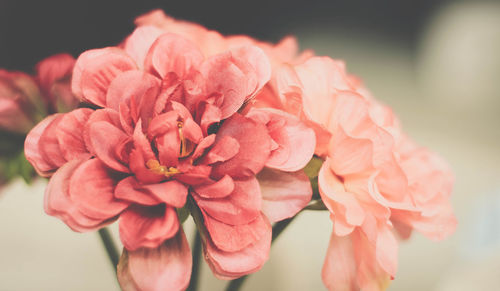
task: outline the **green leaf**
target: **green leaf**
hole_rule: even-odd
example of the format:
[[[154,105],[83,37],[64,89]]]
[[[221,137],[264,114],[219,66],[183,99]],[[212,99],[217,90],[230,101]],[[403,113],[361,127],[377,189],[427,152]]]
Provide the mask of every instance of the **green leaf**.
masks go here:
[[[18,173],[24,180],[28,185],[31,184],[32,181],[35,176],[35,171],[33,167],[27,160],[24,154],[24,150],[23,152],[22,150],[18,158],[17,162],[19,166],[19,170]]]

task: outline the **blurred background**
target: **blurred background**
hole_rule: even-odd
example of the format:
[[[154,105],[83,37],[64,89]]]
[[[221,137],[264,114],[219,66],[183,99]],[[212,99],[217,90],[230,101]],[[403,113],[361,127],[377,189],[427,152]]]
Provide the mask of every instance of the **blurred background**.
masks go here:
[[[0,67],[30,72],[36,62],[54,53],[67,52],[77,56],[86,49],[115,45],[132,31],[134,17],[156,8],[162,8],[168,14],[177,18],[194,21],[226,34],[244,34],[274,42],[286,35],[296,35],[302,48],[312,48],[317,54],[345,60],[349,71],[361,77],[376,97],[391,106],[400,118],[406,131],[418,142],[442,154],[455,170],[456,182],[452,200],[459,223],[456,233],[446,241],[435,243],[418,234],[400,246],[398,274],[388,290],[416,291],[499,290],[500,283],[500,1],[451,1],[429,0],[412,1],[390,0],[368,1],[268,1],[262,0],[244,1],[36,1],[0,0]],[[72,232],[60,221],[43,213],[43,192],[46,182],[40,179],[30,188],[18,180],[3,189],[0,199],[0,291],[35,290],[119,290],[105,252],[96,233],[79,234]],[[273,246],[270,260],[261,271],[251,276],[242,290],[324,290],[320,274],[331,228],[327,213],[301,213]],[[200,290],[222,290],[225,282],[214,279],[205,264],[202,270]],[[192,222],[188,221],[187,232],[192,233]],[[113,232],[118,241],[116,225]]]

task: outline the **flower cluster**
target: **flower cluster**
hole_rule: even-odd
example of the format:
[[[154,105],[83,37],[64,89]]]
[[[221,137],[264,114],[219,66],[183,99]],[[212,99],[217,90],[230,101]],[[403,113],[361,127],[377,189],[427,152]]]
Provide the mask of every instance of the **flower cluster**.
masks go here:
[[[71,80],[71,91],[59,84],[54,70],[41,65],[39,82],[47,96],[77,96],[82,103],[80,107],[69,112],[50,115],[30,131],[25,142],[25,155],[41,176],[51,177],[45,194],[45,212],[63,221],[76,232],[93,231],[118,220],[121,240],[125,248],[118,269],[119,282],[124,290],[183,290],[189,284],[192,262],[189,246],[182,228],[184,212],[192,215],[201,234],[205,259],[216,277],[223,279],[233,279],[258,271],[268,258],[272,232],[271,224],[294,216],[309,204],[314,192],[318,192],[313,203],[330,211],[333,230],[322,273],[324,283],[331,290],[383,290],[396,273],[398,238],[407,238],[414,229],[433,239],[441,239],[452,233],[456,224],[449,201],[453,180],[450,169],[437,155],[417,145],[405,135],[391,110],[371,96],[359,79],[346,73],[343,62],[326,57],[317,57],[310,51],[299,52],[295,38],[287,37],[276,45],[258,41],[246,36],[225,36],[193,23],[175,20],[158,10],[136,18],[136,30],[117,46],[86,51],[76,59]],[[320,169],[308,177],[303,169],[309,164],[322,163]],[[65,102],[71,99],[50,97]]]

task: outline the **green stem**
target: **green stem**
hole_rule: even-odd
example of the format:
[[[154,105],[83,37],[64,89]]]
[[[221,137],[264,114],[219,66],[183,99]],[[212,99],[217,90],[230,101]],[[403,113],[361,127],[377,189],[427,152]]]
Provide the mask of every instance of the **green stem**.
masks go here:
[[[117,267],[119,259],[119,254],[113,241],[113,239],[109,231],[106,227],[105,227],[98,230],[99,235],[104,247],[105,247],[109,259],[115,272],[117,271]]]
[[[200,270],[201,260],[202,247],[201,238],[200,232],[196,229],[195,232],[196,230],[193,246],[192,254],[193,260],[191,278],[190,283],[186,291],[196,291],[197,289]]]
[[[280,221],[276,223],[275,224],[272,229],[272,243],[271,241],[272,245],[275,241],[284,230],[293,220],[298,214],[290,218]],[[226,291],[238,291],[241,287],[249,275],[245,275],[245,276],[230,281],[226,289]]]
[[[303,210],[328,210],[328,209],[325,205],[322,200],[313,200],[315,201],[311,201]]]

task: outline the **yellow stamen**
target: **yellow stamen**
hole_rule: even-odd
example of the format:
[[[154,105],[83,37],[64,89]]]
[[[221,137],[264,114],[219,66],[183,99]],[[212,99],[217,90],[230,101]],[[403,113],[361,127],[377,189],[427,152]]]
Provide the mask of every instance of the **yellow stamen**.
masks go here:
[[[169,178],[177,174],[182,173],[177,168],[173,167],[168,167],[160,165],[159,161],[151,159],[147,161],[146,165],[150,171],[154,173],[154,174],[163,175],[168,178]]]

